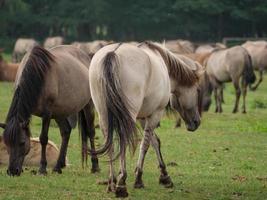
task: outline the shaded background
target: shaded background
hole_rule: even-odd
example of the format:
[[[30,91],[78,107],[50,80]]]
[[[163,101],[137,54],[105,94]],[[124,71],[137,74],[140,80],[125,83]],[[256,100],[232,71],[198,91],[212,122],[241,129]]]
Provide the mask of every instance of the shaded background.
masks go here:
[[[114,40],[116,41],[135,40],[139,41],[149,39],[153,40],[174,39],[180,38],[187,39],[197,42],[204,42],[219,41],[224,37],[262,37],[266,36],[267,30],[267,0],[81,0],[77,1],[71,0],[0,0],[0,46],[10,50],[12,49],[15,41],[18,37],[31,37],[41,42],[48,36],[62,35],[67,42],[76,41],[88,41],[98,39]]]

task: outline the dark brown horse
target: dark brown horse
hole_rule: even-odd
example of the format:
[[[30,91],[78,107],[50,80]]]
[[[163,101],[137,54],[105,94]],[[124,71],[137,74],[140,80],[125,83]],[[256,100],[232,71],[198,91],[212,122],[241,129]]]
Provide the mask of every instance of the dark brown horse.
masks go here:
[[[30,149],[30,129],[29,125],[32,113],[42,118],[42,130],[40,136],[40,142],[42,147],[39,174],[46,174],[46,168],[47,164],[46,155],[46,148],[48,141],[48,131],[51,119],[54,118],[59,127],[62,138],[62,142],[59,157],[56,165],[52,171],[60,173],[65,166],[67,149],[71,131],[75,126],[77,119],[77,113],[79,113],[79,121],[83,142],[83,152],[87,151],[85,146],[89,136],[91,143],[91,148],[94,149],[94,116],[93,107],[90,101],[90,97],[88,69],[91,59],[82,51],[72,46],[59,46],[49,50],[49,51],[38,46],[33,48],[31,52],[27,53],[23,59],[20,65],[15,85],[15,92],[13,98],[6,120],[6,124],[1,124],[1,127],[5,128],[3,136],[9,153],[9,166],[7,171],[9,175],[20,175],[22,171],[22,167],[24,159]],[[93,166],[91,171],[98,171],[98,161],[96,156],[92,156],[92,160]]]

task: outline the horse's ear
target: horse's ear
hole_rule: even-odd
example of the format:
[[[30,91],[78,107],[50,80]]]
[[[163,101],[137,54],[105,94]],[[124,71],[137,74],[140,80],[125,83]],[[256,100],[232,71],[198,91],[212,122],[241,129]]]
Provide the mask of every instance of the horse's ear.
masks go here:
[[[6,128],[6,124],[2,123],[0,123],[0,127],[4,129]]]

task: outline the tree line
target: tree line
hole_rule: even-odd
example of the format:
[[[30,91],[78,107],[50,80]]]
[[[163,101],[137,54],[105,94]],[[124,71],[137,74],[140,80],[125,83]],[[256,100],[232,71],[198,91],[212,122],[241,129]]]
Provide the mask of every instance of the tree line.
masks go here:
[[[77,0],[79,1],[67,0],[0,0],[0,38],[1,46],[13,45],[16,38],[21,37],[32,37],[40,41],[49,36],[60,35],[64,37],[67,41],[86,41],[98,39],[102,39],[119,41],[132,40],[145,40],[149,39],[153,40],[174,39],[181,38],[196,41],[218,41],[225,37],[264,37],[267,33],[267,0]]]

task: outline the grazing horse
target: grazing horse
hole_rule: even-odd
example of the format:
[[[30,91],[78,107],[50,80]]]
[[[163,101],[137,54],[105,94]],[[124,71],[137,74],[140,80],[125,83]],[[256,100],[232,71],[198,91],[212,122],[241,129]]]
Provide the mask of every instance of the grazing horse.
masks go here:
[[[243,113],[246,113],[246,108],[245,101],[247,90],[247,86],[255,82],[255,76],[252,65],[251,58],[247,51],[243,47],[239,46],[236,46],[228,49],[218,50],[212,53],[207,62],[206,69],[209,76],[214,89],[214,93],[216,104],[216,108],[215,112],[222,112],[222,106],[221,108],[222,98],[222,94],[221,90],[223,90],[222,83],[233,81],[232,82],[236,91],[236,99],[234,108],[232,113],[236,113],[238,110],[239,99],[241,94],[240,84],[240,80],[242,77],[242,83],[243,105]],[[217,93],[219,89],[219,94]]]
[[[40,136],[41,149],[41,158],[39,172],[41,174],[47,174],[46,168],[47,164],[46,155],[46,148],[48,141],[48,132],[50,121],[53,117],[58,125],[61,134],[62,140],[59,157],[53,171],[62,173],[62,169],[65,165],[65,160],[70,134],[73,127],[74,129],[77,119],[77,113],[79,113],[79,121],[83,143],[83,151],[87,151],[85,148],[89,136],[93,150],[94,148],[94,128],[93,124],[94,116],[92,102],[90,102],[90,93],[88,84],[81,83],[88,83],[88,69],[91,59],[82,51],[72,46],[59,46],[49,50],[36,46],[28,53],[24,57],[20,65],[15,84],[15,90],[11,105],[6,120],[6,124],[0,124],[4,129],[3,138],[9,153],[9,165],[7,171],[9,175],[20,175],[22,171],[22,167],[24,159],[30,149],[30,129],[29,124],[32,113],[33,114],[42,118],[42,128]],[[92,156],[92,160],[93,166],[92,171],[98,170],[98,161],[96,156]]]
[[[128,145],[133,152],[137,144],[137,139],[136,120],[140,120],[142,128],[144,129],[144,136],[141,143],[139,157],[135,173],[136,173],[135,188],[139,188],[143,187],[142,174],[145,155],[151,143],[157,155],[160,171],[160,184],[170,188],[173,184],[167,172],[160,148],[160,141],[154,130],[157,126],[164,112],[166,106],[171,98],[171,105],[179,112],[186,123],[188,130],[193,131],[197,129],[200,124],[200,117],[198,109],[198,79],[202,69],[196,68],[192,69],[168,50],[157,43],[145,42],[138,47],[130,44],[113,44],[102,48],[93,57],[89,70],[89,79],[92,98],[99,116],[100,126],[106,138],[106,142],[102,148],[94,153],[99,154],[108,153],[110,158],[110,171],[108,191],[115,191],[117,197],[124,197],[128,196],[126,185],[126,148]],[[117,185],[115,188],[115,181],[113,165],[113,132],[115,129],[119,142],[120,172],[117,181]]]
[[[267,69],[267,42],[265,41],[257,41],[251,42],[253,41],[248,41],[242,45],[249,53],[252,59],[252,64],[254,69],[259,71],[259,79],[255,86],[251,87],[252,90],[256,90],[258,86],[259,86],[263,79],[263,74]]]
[[[9,63],[4,60],[1,54],[0,53],[0,81],[9,81],[11,82],[15,81],[16,76],[19,65],[19,63]],[[0,52],[1,53],[1,49]]]

